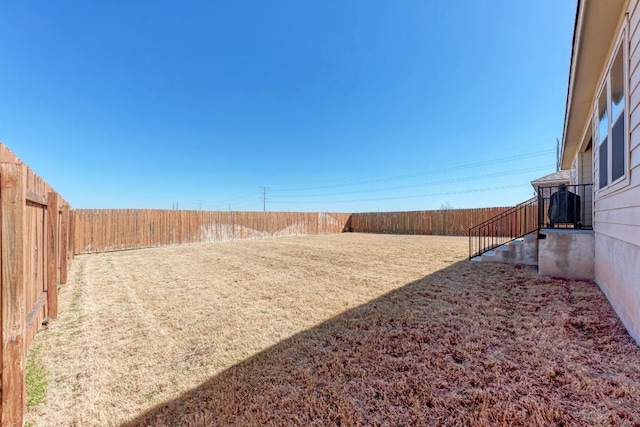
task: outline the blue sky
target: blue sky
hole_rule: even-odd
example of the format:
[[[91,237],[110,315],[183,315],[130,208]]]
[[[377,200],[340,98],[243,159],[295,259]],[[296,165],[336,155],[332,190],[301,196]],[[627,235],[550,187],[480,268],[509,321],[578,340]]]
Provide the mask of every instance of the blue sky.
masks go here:
[[[58,0],[54,2],[4,0],[0,6],[0,139],[77,208],[161,208],[263,210],[262,187],[267,187],[266,210],[299,211],[371,211],[436,209],[446,205],[458,208],[517,204],[533,195],[528,181],[555,171],[555,140],[561,139],[576,2],[572,1],[368,1],[131,1],[89,2]]]

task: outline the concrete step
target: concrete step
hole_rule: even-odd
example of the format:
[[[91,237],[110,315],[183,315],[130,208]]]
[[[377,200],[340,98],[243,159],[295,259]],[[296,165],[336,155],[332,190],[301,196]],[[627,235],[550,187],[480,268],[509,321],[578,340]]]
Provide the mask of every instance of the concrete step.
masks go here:
[[[508,243],[486,252],[479,257],[481,262],[493,262],[514,264],[537,265],[538,261],[538,241],[536,233],[532,233],[521,238]]]
[[[495,255],[495,251],[493,250],[491,250],[484,253],[480,256],[480,260],[483,262],[497,262],[495,261],[494,261]]]

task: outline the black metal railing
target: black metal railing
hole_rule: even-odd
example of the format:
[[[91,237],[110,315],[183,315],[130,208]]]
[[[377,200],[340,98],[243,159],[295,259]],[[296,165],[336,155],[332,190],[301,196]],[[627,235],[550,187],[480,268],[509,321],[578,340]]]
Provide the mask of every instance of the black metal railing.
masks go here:
[[[481,223],[469,229],[469,259],[473,258],[502,245],[538,230],[538,196],[533,198],[505,211],[500,214]]]
[[[558,228],[593,229],[593,184],[576,184],[574,185],[538,186],[538,228]]]

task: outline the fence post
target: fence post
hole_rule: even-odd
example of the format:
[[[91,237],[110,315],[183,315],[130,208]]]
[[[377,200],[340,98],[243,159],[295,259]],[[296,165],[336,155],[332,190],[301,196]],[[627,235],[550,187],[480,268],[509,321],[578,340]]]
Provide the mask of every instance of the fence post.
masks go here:
[[[0,228],[1,264],[0,287],[2,326],[1,371],[2,379],[0,425],[5,426],[22,426],[25,407],[25,329],[26,316],[25,309],[25,264],[26,182],[25,166],[21,163],[0,163],[0,201],[1,223]]]
[[[71,228],[70,219],[70,208],[68,204],[64,204],[61,210],[62,214],[61,219],[61,230],[60,235],[61,241],[59,258],[60,256],[60,273],[59,284],[66,284],[68,276],[68,258],[70,255],[70,249],[72,246],[69,232]]]
[[[59,213],[59,194],[54,192],[49,192],[47,202],[47,230],[45,235],[47,240],[46,245],[47,279],[46,287],[47,295],[48,317],[52,319],[56,319],[58,310],[58,268],[60,256],[58,235]]]

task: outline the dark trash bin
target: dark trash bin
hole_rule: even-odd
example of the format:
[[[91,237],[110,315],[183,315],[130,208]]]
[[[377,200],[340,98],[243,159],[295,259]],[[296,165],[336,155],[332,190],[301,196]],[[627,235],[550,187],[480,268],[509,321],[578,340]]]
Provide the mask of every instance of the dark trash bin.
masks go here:
[[[554,227],[555,224],[564,223],[573,224],[575,228],[581,228],[581,207],[580,196],[570,191],[568,191],[565,185],[560,185],[557,191],[551,195],[548,212],[550,227]]]

